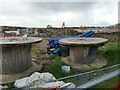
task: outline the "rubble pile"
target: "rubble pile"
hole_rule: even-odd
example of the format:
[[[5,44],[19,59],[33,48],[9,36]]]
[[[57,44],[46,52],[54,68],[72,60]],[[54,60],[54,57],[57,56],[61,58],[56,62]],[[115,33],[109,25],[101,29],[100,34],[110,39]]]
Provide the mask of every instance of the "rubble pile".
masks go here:
[[[57,79],[50,73],[42,73],[36,72],[34,73],[29,77],[26,77],[15,81],[14,86],[17,88],[24,88],[22,89],[29,88],[49,88],[53,89],[54,87],[54,89],[65,88],[75,88],[75,85],[72,83],[66,83],[62,81],[58,81],[52,82],[50,82]]]

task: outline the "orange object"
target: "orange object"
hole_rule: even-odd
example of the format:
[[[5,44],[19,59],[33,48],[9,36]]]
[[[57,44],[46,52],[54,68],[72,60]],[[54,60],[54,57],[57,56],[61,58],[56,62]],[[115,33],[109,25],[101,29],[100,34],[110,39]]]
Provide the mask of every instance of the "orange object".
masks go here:
[[[62,27],[63,28],[65,28],[65,22],[63,22]]]

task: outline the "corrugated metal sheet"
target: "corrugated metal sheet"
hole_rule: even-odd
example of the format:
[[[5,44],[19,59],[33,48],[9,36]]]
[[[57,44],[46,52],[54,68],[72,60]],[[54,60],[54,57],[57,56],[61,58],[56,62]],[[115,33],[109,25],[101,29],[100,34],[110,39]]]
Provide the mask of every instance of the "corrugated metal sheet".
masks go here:
[[[72,61],[78,63],[83,64],[87,64],[92,63],[95,59],[95,54],[98,47],[96,46],[82,46],[84,47],[81,46],[79,47],[70,47],[70,57]]]
[[[0,74],[11,74],[20,72],[25,70],[31,67],[31,44],[22,44],[18,45],[3,45],[2,48],[2,60],[0,60],[2,64],[2,71],[0,71]]]

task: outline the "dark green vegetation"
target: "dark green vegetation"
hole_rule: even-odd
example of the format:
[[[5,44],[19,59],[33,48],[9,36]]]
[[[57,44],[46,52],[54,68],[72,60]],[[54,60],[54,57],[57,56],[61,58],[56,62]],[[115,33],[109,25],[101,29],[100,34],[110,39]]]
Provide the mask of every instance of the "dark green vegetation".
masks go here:
[[[11,89],[15,88],[14,83],[7,83],[9,84],[1,85],[6,88],[7,85],[7,90],[13,90]],[[5,88],[4,90],[6,90]]]
[[[58,56],[50,56],[50,58],[54,58],[55,60],[56,61],[52,63],[47,70],[44,71],[52,73],[56,78],[59,78],[71,75],[77,74],[79,70],[71,69],[70,73],[63,72],[61,68],[63,66],[69,66],[67,64],[63,62],[61,58]]]
[[[120,52],[120,46],[118,42],[109,42],[105,45],[104,49],[100,50],[98,50],[97,54],[105,58],[106,58],[107,62],[108,62],[107,66],[113,65],[119,63],[120,63],[120,59],[119,61],[120,57],[120,54],[119,56]]]
[[[10,83],[6,86],[10,89],[15,88],[14,84],[12,83]]]
[[[47,70],[41,71],[44,72],[49,72],[53,74],[56,78],[61,78],[67,76],[73,75],[78,73],[81,71],[74,69],[70,69],[72,70],[68,73],[67,73],[63,71],[62,71],[61,67],[64,66],[69,66],[67,64],[63,62],[61,57],[53,55],[49,55],[51,56],[48,58],[56,60],[49,66]],[[73,79],[68,79],[64,81],[67,81],[65,82],[73,81]]]
[[[108,66],[120,63],[120,54],[119,56],[120,50],[120,46],[118,42],[109,42],[104,46],[106,47],[102,50],[100,50],[96,53],[99,55],[107,59],[108,64],[105,66]],[[120,81],[120,76],[116,76],[116,77],[110,79],[97,85],[92,87],[93,88],[115,88],[115,84],[119,81]]]

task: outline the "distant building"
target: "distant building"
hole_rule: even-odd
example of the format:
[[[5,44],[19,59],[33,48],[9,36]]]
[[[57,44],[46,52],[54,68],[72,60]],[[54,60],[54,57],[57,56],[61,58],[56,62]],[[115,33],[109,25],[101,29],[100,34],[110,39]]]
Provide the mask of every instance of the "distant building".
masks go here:
[[[5,31],[5,33],[16,33],[16,35],[19,35],[20,34],[19,31]]]
[[[4,35],[8,35],[12,36],[16,35],[14,36],[20,36],[20,34],[19,30],[16,30],[12,31],[4,31]]]

